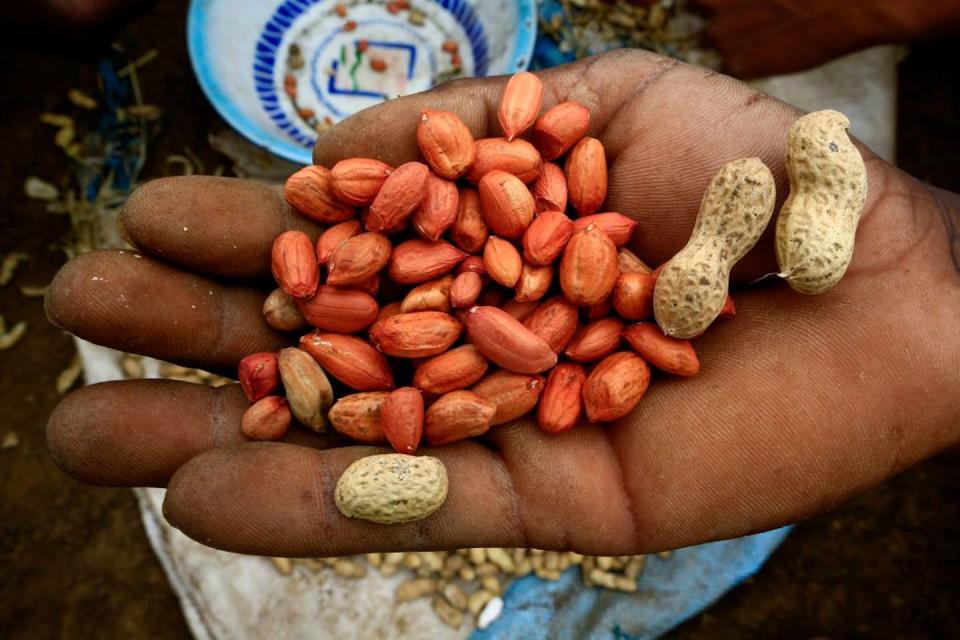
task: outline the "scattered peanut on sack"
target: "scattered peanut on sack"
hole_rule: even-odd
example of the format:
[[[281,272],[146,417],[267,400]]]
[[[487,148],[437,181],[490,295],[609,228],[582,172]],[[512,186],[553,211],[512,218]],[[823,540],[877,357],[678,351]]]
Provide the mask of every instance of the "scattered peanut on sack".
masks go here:
[[[319,558],[271,558],[276,570],[284,576],[292,575],[297,567],[311,571],[332,570],[337,576],[348,578],[363,578],[372,569],[387,577],[404,574],[395,591],[395,601],[398,606],[414,600],[429,598],[435,614],[446,624],[457,629],[472,616],[476,628],[485,629],[501,614],[504,606],[503,596],[513,580],[532,574],[543,580],[557,581],[567,569],[579,568],[583,585],[630,593],[638,590],[638,579],[651,556],[586,556],[572,552],[560,552],[520,548],[471,548],[449,551],[374,553],[349,557]],[[669,553],[657,554],[662,558],[668,557]]]

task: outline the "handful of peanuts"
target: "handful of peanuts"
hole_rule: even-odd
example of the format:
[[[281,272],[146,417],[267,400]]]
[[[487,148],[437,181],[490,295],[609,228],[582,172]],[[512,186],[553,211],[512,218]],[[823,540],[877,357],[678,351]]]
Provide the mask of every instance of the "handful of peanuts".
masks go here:
[[[707,187],[691,240],[675,257],[654,271],[627,247],[637,223],[621,213],[602,210],[607,194],[607,159],[601,141],[587,136],[590,112],[575,102],[563,102],[541,114],[543,87],[536,75],[522,71],[511,78],[502,94],[498,118],[506,137],[475,140],[467,126],[452,112],[423,110],[416,137],[425,162],[408,162],[395,168],[373,158],[350,158],[328,168],[309,165],[288,178],[284,197],[299,213],[328,227],[315,242],[303,231],[286,231],[274,240],[271,269],[279,286],[263,304],[267,324],[285,332],[313,326],[296,347],[248,356],[239,363],[239,380],[252,405],[241,421],[245,436],[271,441],[283,437],[294,419],[319,432],[331,428],[358,443],[391,445],[397,453],[359,459],[344,474],[336,490],[338,508],[348,516],[388,523],[422,519],[440,507],[447,493],[445,468],[436,458],[412,458],[423,438],[433,447],[474,437],[535,411],[540,429],[552,435],[570,430],[581,420],[610,423],[636,408],[651,382],[651,367],[674,376],[696,376],[701,366],[691,341],[718,319],[736,314],[728,289],[729,269],[753,247],[772,218],[776,189],[771,171],[757,158],[738,159],[723,166]],[[839,281],[851,259],[855,229],[866,197],[866,174],[862,158],[845,133],[850,123],[838,112],[826,111],[803,116],[792,128],[787,148],[792,191],[778,224],[777,248],[783,277],[799,292],[820,293]],[[328,375],[351,392],[336,395]],[[820,197],[841,188],[844,197]],[[517,137],[531,129],[530,141]]]

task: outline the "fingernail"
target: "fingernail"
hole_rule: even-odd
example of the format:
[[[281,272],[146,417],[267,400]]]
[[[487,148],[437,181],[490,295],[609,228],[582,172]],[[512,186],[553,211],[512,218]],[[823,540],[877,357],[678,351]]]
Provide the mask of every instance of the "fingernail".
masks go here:
[[[131,248],[137,248],[136,245],[126,229],[122,219],[122,213],[116,217],[115,224],[116,231],[120,238]]]

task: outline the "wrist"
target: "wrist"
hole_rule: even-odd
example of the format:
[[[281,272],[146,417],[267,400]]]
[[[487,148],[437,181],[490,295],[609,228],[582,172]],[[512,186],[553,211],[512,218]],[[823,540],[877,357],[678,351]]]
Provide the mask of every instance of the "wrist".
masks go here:
[[[947,250],[953,265],[960,278],[960,195],[935,187],[927,186],[943,224],[943,229],[947,245]]]
[[[917,321],[905,327],[908,332],[921,334],[929,345],[928,356],[929,364],[921,357],[917,367],[917,374],[938,397],[936,404],[942,404],[941,420],[933,422],[940,427],[924,431],[926,443],[930,454],[960,446],[960,336],[960,211],[960,196],[933,186],[906,175],[918,215],[914,215],[914,223],[928,219],[928,227],[922,235],[924,241],[918,247],[919,264],[923,270],[920,286],[913,292],[910,304],[917,306],[912,315]],[[918,402],[918,411],[936,413],[934,408]]]
[[[886,353],[884,365],[895,369],[897,383],[883,392],[899,399],[901,409],[885,414],[882,419],[898,432],[896,471],[960,443],[960,297],[960,262],[957,257],[960,228],[960,196],[938,190],[875,158],[867,160],[872,193],[857,236],[857,247],[849,275],[864,287],[853,303],[862,310],[865,326],[872,326],[876,348]]]

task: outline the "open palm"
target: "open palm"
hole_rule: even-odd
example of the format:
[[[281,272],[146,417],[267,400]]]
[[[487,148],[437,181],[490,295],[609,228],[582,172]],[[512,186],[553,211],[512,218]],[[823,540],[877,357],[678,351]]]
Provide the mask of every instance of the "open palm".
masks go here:
[[[245,442],[238,425],[248,403],[237,385],[217,389],[170,381],[128,381],[90,386],[67,397],[50,420],[49,441],[54,457],[68,473],[94,484],[168,486],[164,510],[171,523],[206,544],[234,551],[276,555],[336,555],[379,550],[522,546],[612,555],[662,550],[771,528],[818,512],[958,440],[958,408],[948,389],[957,382],[960,288],[939,211],[947,194],[936,194],[864,150],[871,187],[852,267],[837,288],[817,298],[798,295],[779,282],[745,285],[776,269],[771,240],[765,237],[734,272],[738,316],[713,327],[696,344],[704,369],[695,379],[657,378],[634,414],[616,424],[579,426],[562,436],[547,436],[528,420],[493,429],[482,439],[431,450],[449,468],[450,494],[442,509],[424,521],[388,526],[344,518],[334,506],[333,486],[348,463],[377,450],[297,429],[282,443]],[[287,227],[319,231],[290,210],[277,189],[243,180],[194,177],[158,180],[134,193],[121,217],[124,230],[140,252],[98,251],[74,259],[57,276],[47,304],[51,321],[92,342],[211,370],[231,371],[247,353],[281,348],[296,339],[270,330],[259,312],[268,288],[271,240]],[[784,160],[786,131],[799,112],[728,78],[653,55],[623,50],[543,73],[546,108],[564,100],[576,100],[591,109],[591,130],[606,146],[611,171],[607,209],[623,212],[640,222],[633,248],[653,265],[666,260],[687,241],[704,187],[720,165],[737,158],[757,155],[774,170],[780,202],[786,195]],[[422,107],[455,111],[478,137],[500,135],[495,109],[505,78],[462,81],[363,111],[320,138],[314,158],[326,166],[352,155],[375,157],[395,165],[418,157],[414,127]]]

